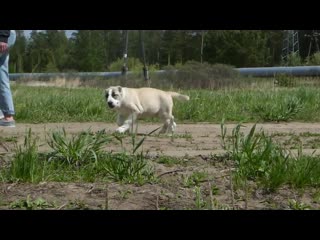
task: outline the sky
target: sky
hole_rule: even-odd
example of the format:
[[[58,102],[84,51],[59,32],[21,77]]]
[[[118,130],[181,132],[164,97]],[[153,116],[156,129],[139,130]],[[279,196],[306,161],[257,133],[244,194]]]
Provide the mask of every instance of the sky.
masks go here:
[[[65,30],[66,32],[67,37],[70,38],[73,32],[78,31],[76,30]],[[30,36],[31,31],[34,31],[32,30],[24,30],[24,32],[27,38],[31,37]],[[37,30],[40,31],[42,30]]]

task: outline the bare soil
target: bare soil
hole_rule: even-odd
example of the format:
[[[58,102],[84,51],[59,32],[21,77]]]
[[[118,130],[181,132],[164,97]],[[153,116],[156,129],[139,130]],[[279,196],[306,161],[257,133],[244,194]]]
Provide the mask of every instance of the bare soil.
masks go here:
[[[160,181],[155,184],[147,184],[140,186],[130,184],[110,183],[86,183],[82,182],[68,183],[42,182],[38,184],[18,183],[0,183],[0,209],[11,209],[18,206],[17,202],[35,201],[40,198],[46,202],[33,207],[31,209],[126,209],[133,210],[144,209],[197,209],[195,186],[186,186],[185,178],[195,172],[205,172],[211,181],[205,179],[200,183],[201,191],[201,199],[208,204],[202,208],[227,209],[292,209],[292,203],[314,209],[320,209],[320,195],[316,189],[306,189],[302,191],[293,190],[288,187],[284,187],[273,193],[264,192],[253,184],[247,194],[240,190],[232,192],[230,186],[230,177],[229,168],[223,160],[223,156],[226,152],[221,145],[221,130],[219,124],[200,123],[202,124],[178,124],[176,132],[173,137],[154,134],[146,138],[141,149],[154,166]],[[12,139],[17,140],[21,145],[29,128],[39,137],[39,151],[45,152],[49,150],[46,140],[50,131],[65,129],[68,134],[76,134],[89,129],[94,132],[104,130],[108,133],[112,133],[117,128],[116,124],[96,122],[88,123],[66,123],[26,124],[18,123],[15,128],[0,128],[0,160],[7,159],[12,155],[13,144]],[[303,153],[318,155],[320,148],[320,123],[266,123],[257,125],[257,132],[261,129],[268,134],[273,134],[275,139],[286,146],[294,152],[299,142],[303,144]],[[122,147],[116,139],[106,146],[105,151],[115,151],[132,150],[129,136],[127,136]],[[138,130],[138,140],[161,125],[159,124],[141,123]],[[177,159],[175,164],[158,163],[159,156],[171,156]],[[246,123],[242,129],[244,133],[248,133],[253,125],[252,123]],[[226,124],[228,136],[237,124]],[[210,196],[209,191],[213,187],[217,190],[215,194]]]

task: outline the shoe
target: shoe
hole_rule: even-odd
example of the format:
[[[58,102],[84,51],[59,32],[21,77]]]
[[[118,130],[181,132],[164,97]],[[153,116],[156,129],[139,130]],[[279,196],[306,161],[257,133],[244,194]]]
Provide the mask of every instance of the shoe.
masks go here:
[[[0,118],[0,128],[1,126],[4,127],[15,127],[15,121],[13,120],[9,121],[4,119],[3,117],[1,120]]]

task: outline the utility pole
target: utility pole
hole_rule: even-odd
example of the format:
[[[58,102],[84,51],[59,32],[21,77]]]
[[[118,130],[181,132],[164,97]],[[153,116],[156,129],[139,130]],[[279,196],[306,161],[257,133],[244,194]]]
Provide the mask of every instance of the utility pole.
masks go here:
[[[203,61],[203,54],[204,40],[204,30],[202,30],[201,33],[201,54],[200,52],[201,56],[201,65]]]
[[[128,54],[128,30],[126,30],[125,33],[125,49],[123,57],[124,57],[124,63],[122,69],[122,75],[126,77],[128,69],[127,65],[128,57],[127,52]]]
[[[298,31],[296,30],[284,30],[284,35],[282,53],[282,61],[287,64],[288,64],[288,56],[295,53],[299,54],[299,40]]]
[[[317,30],[312,30],[312,33],[310,34],[306,34],[303,36],[310,38],[309,48],[308,53],[308,57],[310,56],[313,43],[314,43],[315,47],[316,47],[316,51],[318,52],[320,51],[319,49],[318,36],[320,36],[320,35]]]
[[[143,34],[144,34],[143,30],[139,30],[139,35],[141,47],[141,54],[143,62],[143,70],[144,80],[147,81],[149,80],[149,74],[148,69],[146,63],[145,52],[144,43]]]

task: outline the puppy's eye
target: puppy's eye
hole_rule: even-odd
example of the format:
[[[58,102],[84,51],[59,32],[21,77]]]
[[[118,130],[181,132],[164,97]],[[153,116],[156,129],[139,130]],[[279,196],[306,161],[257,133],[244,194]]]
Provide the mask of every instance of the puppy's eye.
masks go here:
[[[112,93],[112,97],[117,97],[118,95],[119,94]]]
[[[108,98],[109,94],[107,94],[106,93],[105,98]]]

